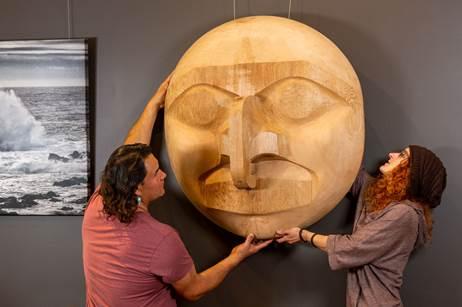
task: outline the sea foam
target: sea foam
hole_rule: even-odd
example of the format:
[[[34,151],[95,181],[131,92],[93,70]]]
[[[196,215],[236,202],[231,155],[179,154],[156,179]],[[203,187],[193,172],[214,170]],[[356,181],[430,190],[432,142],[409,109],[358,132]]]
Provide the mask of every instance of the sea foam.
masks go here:
[[[39,121],[37,121],[26,107],[20,98],[16,96],[15,92],[11,90],[6,91],[0,90],[0,151],[25,151],[40,147],[45,145],[45,130]]]

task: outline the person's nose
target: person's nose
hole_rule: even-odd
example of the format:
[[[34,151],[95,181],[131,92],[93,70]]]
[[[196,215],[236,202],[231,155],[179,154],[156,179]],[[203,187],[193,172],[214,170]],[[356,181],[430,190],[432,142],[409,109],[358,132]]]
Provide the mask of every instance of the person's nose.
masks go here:
[[[278,140],[278,135],[270,131],[266,131],[261,123],[261,112],[258,112],[257,104],[259,98],[254,96],[249,96],[242,99],[242,103],[237,103],[229,119],[229,127],[228,132],[222,139],[221,154],[229,157],[230,169],[231,174],[234,185],[240,189],[249,189],[256,187],[255,167],[251,160],[261,155],[279,155]]]

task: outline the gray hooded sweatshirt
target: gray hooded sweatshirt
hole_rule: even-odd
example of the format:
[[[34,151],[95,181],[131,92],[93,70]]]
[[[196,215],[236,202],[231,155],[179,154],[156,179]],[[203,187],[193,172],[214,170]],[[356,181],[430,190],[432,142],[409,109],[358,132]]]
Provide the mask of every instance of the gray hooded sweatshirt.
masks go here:
[[[427,242],[427,229],[422,208],[417,204],[408,200],[392,203],[381,211],[370,213],[366,213],[363,199],[366,188],[374,179],[364,171],[361,171],[351,189],[351,193],[358,198],[354,227],[352,235],[328,235],[327,249],[329,264],[332,270],[348,269],[347,278],[346,307],[361,306],[373,307],[386,306],[403,306],[400,296],[400,290],[402,283],[403,273],[409,257],[413,250]]]

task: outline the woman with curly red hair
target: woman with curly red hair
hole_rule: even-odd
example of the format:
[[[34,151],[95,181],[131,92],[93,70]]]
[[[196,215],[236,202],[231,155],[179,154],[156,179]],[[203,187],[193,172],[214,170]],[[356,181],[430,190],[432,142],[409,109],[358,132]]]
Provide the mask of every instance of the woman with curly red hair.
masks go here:
[[[353,231],[351,235],[321,235],[302,228],[296,227],[276,232],[277,241],[293,244],[301,241],[307,243],[327,253],[330,267],[335,270],[348,268],[346,306],[402,306],[400,291],[403,273],[409,257],[414,250],[430,241],[432,230],[432,210],[440,204],[443,191],[446,185],[446,171],[440,159],[431,151],[421,146],[411,145],[402,151],[390,153],[388,161],[380,167],[380,177],[374,178],[361,169],[350,191],[352,195],[358,199]]]

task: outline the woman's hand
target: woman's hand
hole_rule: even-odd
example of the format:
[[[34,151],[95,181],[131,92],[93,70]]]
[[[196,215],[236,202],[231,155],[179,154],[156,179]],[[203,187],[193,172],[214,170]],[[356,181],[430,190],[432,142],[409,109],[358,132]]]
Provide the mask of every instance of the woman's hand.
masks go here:
[[[287,243],[292,244],[296,243],[300,241],[300,228],[298,227],[294,227],[288,229],[276,231],[274,238],[275,238],[278,243]]]

